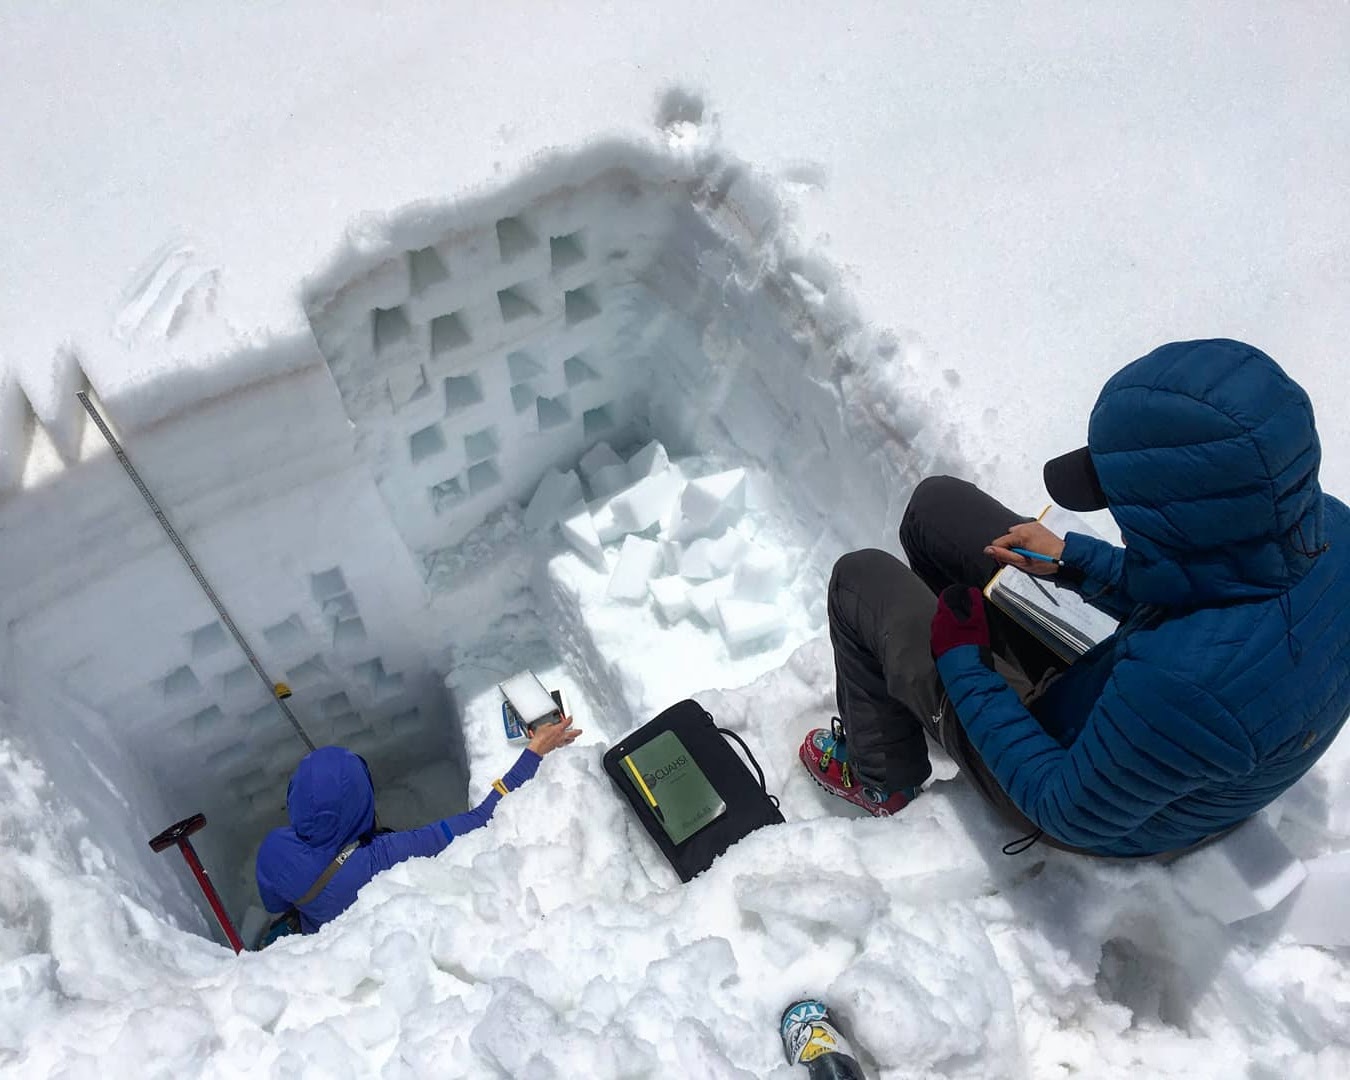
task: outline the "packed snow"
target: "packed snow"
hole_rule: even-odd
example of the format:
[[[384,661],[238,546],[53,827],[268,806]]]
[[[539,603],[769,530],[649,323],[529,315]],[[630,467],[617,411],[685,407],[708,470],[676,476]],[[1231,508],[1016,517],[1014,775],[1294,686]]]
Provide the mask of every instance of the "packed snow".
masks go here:
[[[860,545],[891,548],[907,496],[926,474],[952,471],[1035,513],[1041,460],[1081,444],[1091,401],[1109,373],[1166,339],[1226,335],[1264,347],[1309,389],[1318,410],[1328,491],[1350,493],[1350,434],[1339,345],[1350,337],[1350,233],[1349,20],[1337,5],[1170,7],[822,5],[690,2],[677,5],[340,8],[308,1],[257,11],[15,8],[0,15],[2,246],[12,262],[0,308],[0,1064],[9,1075],[786,1077],[776,1021],[796,997],[824,997],[874,1076],[1310,1077],[1350,1074],[1350,746],[1343,738],[1299,785],[1223,843],[1164,867],[999,850],[1011,838],[939,753],[935,783],[896,820],[874,820],[821,793],[796,764],[796,745],[834,709],[823,594],[834,558]],[[491,826],[384,874],[320,934],[233,956],[175,851],[155,856],[145,841],[175,820],[205,811],[196,849],[250,940],[262,924],[251,862],[304,748],[76,399],[87,391],[312,739],[350,746],[370,760],[383,823],[412,827],[464,809],[510,764],[497,683],[526,668],[563,693],[586,736],[503,802]],[[670,704],[691,695],[753,748],[787,821],[750,836],[682,886],[601,771],[603,749]]]

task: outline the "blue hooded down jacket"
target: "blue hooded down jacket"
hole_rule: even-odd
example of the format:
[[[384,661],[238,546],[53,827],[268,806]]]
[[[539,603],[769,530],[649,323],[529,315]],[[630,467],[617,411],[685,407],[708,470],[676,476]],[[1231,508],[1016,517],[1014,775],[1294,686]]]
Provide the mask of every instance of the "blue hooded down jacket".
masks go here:
[[[437,855],[457,836],[487,824],[501,796],[496,789],[474,810],[416,829],[375,835],[375,799],[369,771],[363,758],[341,747],[330,746],[315,750],[302,759],[288,786],[287,805],[290,826],[273,830],[262,843],[256,862],[256,881],[266,910],[279,914],[294,906],[296,899],[304,897],[337,855],[352,842],[360,843],[313,901],[298,908],[302,932],[311,933],[352,905],[360,889],[378,873],[411,857]],[[533,776],[540,763],[539,756],[527,748],[501,782],[509,792]]]
[[[1005,681],[982,663],[973,645],[951,650],[937,662],[946,690],[971,741],[1013,802],[1046,833],[1065,843],[1104,855],[1137,856],[1184,848],[1239,822],[1270,802],[1303,775],[1336,737],[1350,709],[1350,510],[1319,487],[1320,449],[1309,398],[1267,355],[1237,341],[1213,340],[1167,344],[1128,366],[1107,382],[1090,417],[1089,450],[1125,548],[1070,532],[1062,561],[1080,573],[1079,593],[1123,621],[1118,631],[1071,666],[1028,711]]]

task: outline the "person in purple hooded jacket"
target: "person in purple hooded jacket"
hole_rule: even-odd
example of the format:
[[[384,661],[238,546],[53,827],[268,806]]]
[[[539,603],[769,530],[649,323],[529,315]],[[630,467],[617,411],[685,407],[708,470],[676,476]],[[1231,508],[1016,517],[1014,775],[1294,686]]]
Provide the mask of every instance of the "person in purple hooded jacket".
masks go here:
[[[298,913],[299,931],[312,934],[355,902],[359,890],[377,874],[413,856],[433,856],[446,848],[456,837],[488,824],[500,799],[534,776],[544,755],[575,740],[581,733],[568,719],[538,728],[512,768],[492,785],[492,790],[478,806],[464,813],[413,830],[376,832],[374,791],[365,759],[342,747],[328,746],[313,751],[300,762],[288,786],[287,807],[290,826],[274,829],[263,841],[256,860],[256,881],[265,908],[275,914]]]

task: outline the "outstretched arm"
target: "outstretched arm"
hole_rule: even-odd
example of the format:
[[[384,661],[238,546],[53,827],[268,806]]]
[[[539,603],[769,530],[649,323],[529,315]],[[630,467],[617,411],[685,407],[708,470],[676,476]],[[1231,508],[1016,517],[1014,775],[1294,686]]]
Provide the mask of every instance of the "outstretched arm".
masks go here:
[[[457,837],[489,823],[503,795],[515,790],[536,774],[543,756],[562,746],[568,745],[581,734],[581,730],[573,727],[571,718],[539,728],[511,769],[498,780],[483,801],[471,810],[418,829],[392,833],[377,837],[372,843],[373,853],[380,870],[414,856],[430,856],[439,853]]]

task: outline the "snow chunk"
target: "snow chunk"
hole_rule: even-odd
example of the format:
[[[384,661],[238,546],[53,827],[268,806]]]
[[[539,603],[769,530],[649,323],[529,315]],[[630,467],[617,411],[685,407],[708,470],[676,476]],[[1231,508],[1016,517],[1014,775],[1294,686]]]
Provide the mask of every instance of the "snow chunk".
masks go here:
[[[587,481],[593,498],[602,498],[622,491],[629,486],[629,476],[626,464],[619,463],[602,467],[594,471]]]
[[[740,645],[764,637],[783,628],[782,614],[776,605],[739,599],[731,595],[716,598],[717,620],[727,645]]]
[[[1208,913],[1222,923],[1230,924],[1271,909],[1291,893],[1308,876],[1305,868],[1284,843],[1264,815],[1257,815],[1223,838],[1181,858],[1173,866],[1174,881],[1179,892],[1197,910]]]
[[[1345,914],[1345,901],[1350,892],[1350,851],[1341,851],[1322,856],[1305,863],[1306,878],[1290,900],[1281,925],[1282,932],[1289,934],[1301,944],[1329,947],[1350,946],[1350,923]]]
[[[624,466],[626,473],[627,469],[624,462],[607,442],[598,442],[581,457],[578,466],[582,476],[588,483],[592,482],[594,476],[602,469],[612,466]]]
[[[627,536],[620,552],[619,560],[610,579],[607,591],[608,596],[615,599],[638,600],[646,599],[649,589],[649,582],[656,572],[660,561],[660,547],[656,542],[633,536]]]
[[[560,522],[560,530],[564,538],[581,556],[598,569],[604,570],[606,566],[601,540],[591,515],[585,504],[580,502],[571,507]]]
[[[552,468],[545,473],[524,513],[524,522],[527,528],[537,530],[550,527],[567,511],[583,498],[580,481],[574,471],[563,472]]]
[[[678,576],[654,577],[650,582],[650,591],[657,611],[667,624],[672,624],[684,618],[692,608],[689,599],[690,586]]]
[[[769,603],[776,598],[786,579],[786,564],[782,554],[754,545],[741,559],[734,572],[734,586],[736,595],[745,600]]]
[[[628,468],[631,479],[636,482],[669,470],[670,462],[666,449],[659,441],[653,440],[636,452],[628,461]]]
[[[718,626],[717,604],[719,600],[732,595],[733,583],[731,576],[724,576],[701,584],[690,589],[688,595],[691,606],[709,626]]]
[[[733,523],[739,518],[745,507],[745,469],[739,468],[691,480],[686,484],[681,497],[678,518],[673,534],[676,539],[685,539],[713,533]]]
[[[679,476],[668,471],[657,475],[646,477],[613,498],[610,503],[616,524],[627,532],[640,532],[661,521],[680,496],[681,480]]]
[[[612,506],[609,499],[597,499],[587,504],[599,539],[602,544],[606,544],[616,541],[625,535],[624,531],[615,521]]]

